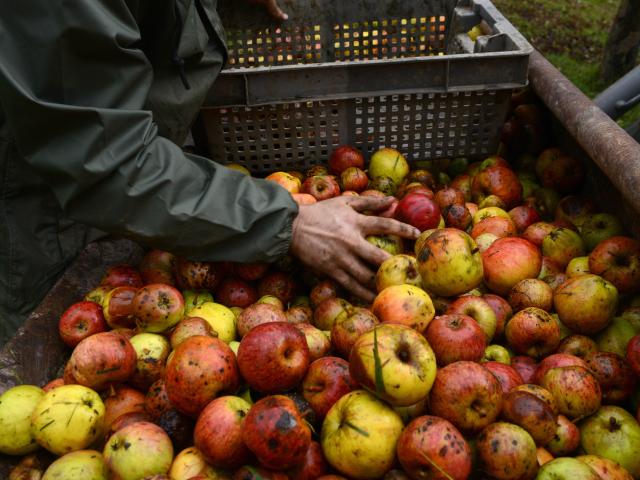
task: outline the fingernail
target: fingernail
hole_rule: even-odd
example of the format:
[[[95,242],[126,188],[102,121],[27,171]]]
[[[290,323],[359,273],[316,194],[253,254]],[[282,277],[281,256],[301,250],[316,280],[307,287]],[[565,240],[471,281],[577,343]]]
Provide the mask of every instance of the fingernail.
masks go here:
[[[282,18],[284,19],[282,20],[286,20],[284,21],[288,20],[289,16],[287,14],[283,14]]]

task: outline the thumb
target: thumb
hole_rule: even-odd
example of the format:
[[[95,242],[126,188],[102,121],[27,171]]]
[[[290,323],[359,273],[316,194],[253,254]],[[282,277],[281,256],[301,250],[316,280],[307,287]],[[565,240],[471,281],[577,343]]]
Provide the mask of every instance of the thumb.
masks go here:
[[[268,12],[274,19],[283,21],[288,20],[288,15],[282,10],[280,8],[276,0],[267,0],[265,5]]]

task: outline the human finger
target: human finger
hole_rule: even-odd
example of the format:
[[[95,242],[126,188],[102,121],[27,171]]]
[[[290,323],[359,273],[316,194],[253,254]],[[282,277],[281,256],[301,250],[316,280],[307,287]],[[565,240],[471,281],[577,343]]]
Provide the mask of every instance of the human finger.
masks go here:
[[[416,228],[408,224],[393,219],[381,217],[369,216],[363,216],[360,220],[360,228],[365,235],[395,235],[409,239],[415,239],[420,235],[420,231]]]
[[[288,16],[279,6],[276,0],[266,0],[265,6],[269,14],[275,19],[284,21],[288,20]]]
[[[351,292],[366,301],[371,303],[375,298],[375,293],[363,286],[347,273],[344,270],[339,269],[328,272],[338,283]]]
[[[373,288],[375,285],[375,273],[366,265],[355,256],[343,257],[343,262],[342,266],[345,271],[362,285],[368,288]]]
[[[356,247],[355,247],[359,254],[362,259],[368,263],[373,265],[378,266],[391,256],[390,253],[374,245],[363,238],[358,243]]]
[[[377,211],[382,210],[389,207],[393,200],[393,197],[355,196],[346,197],[345,203],[350,206],[355,210],[359,212],[366,211],[364,210]]]

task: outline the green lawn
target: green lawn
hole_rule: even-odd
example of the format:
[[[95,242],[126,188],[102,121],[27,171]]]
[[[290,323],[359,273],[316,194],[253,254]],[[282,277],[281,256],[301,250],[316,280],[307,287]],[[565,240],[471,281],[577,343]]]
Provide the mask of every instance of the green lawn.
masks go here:
[[[595,97],[606,85],[599,79],[600,65],[603,50],[613,18],[618,8],[619,0],[493,0],[494,4],[518,29],[537,48],[578,87],[588,96]],[[640,105],[625,115],[618,123],[625,125],[640,115]]]

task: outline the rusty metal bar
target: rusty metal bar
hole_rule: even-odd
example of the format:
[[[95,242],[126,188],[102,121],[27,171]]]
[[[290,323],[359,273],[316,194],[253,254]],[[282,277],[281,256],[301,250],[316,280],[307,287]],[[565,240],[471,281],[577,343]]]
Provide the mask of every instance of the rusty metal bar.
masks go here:
[[[535,51],[531,54],[529,76],[532,87],[536,93],[568,131],[611,181],[637,213],[640,212],[640,145],[601,110],[548,61],[539,52]]]

